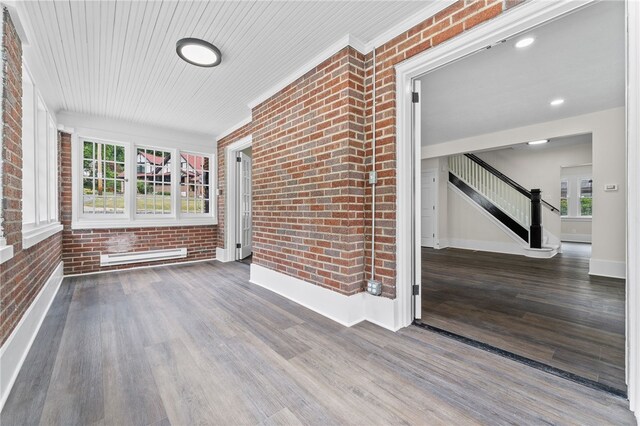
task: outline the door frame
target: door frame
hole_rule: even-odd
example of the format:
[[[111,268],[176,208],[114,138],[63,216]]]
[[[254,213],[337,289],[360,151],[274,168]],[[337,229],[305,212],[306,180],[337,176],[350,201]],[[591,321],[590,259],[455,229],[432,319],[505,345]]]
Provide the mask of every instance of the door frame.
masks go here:
[[[412,115],[413,108],[411,94],[414,80],[426,73],[500,42],[505,39],[565,15],[593,2],[592,0],[561,2],[550,2],[533,0],[519,5],[513,9],[438,46],[396,65],[396,147],[397,163],[396,268],[397,313],[401,327],[413,323],[412,284],[422,285],[420,278],[416,273],[416,266],[421,263],[419,247],[421,241],[414,234],[416,218],[413,196],[417,188],[421,188],[420,173],[413,173],[420,165],[421,155],[411,155],[421,153],[419,138],[413,138]],[[627,175],[627,226],[626,345],[626,370],[630,408],[639,418],[640,406],[640,287],[640,223],[640,130],[638,125],[640,110],[640,44],[638,40],[640,33],[640,3],[626,0],[627,37],[626,54]]]
[[[224,220],[225,240],[225,261],[233,261],[238,259],[236,247],[237,242],[237,235],[236,231],[237,225],[237,198],[239,186],[236,170],[236,159],[237,153],[247,148],[252,146],[252,136],[249,135],[227,146],[225,150],[226,172],[226,183],[225,206]]]

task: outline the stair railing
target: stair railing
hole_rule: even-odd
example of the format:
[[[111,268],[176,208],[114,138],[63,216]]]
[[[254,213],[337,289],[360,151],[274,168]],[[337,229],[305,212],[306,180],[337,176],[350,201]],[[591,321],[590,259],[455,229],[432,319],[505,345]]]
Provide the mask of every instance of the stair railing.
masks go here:
[[[473,154],[463,154],[449,157],[449,167],[450,171],[504,212],[526,229],[529,229],[529,243],[531,248],[541,248],[543,231],[542,224],[542,214],[541,207],[544,206],[553,212],[559,212],[559,210],[542,199],[540,189],[528,190],[510,178],[488,164]]]

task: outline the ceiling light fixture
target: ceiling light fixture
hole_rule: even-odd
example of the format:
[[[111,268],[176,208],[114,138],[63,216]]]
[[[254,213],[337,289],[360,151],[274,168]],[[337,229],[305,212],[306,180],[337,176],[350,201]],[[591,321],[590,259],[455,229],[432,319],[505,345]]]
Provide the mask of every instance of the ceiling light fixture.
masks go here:
[[[190,64],[203,67],[214,67],[220,64],[222,58],[220,50],[212,44],[203,40],[195,38],[183,38],[176,43],[176,51],[179,57]]]
[[[548,139],[543,139],[541,140],[531,141],[526,144],[530,145],[535,145],[544,144],[548,142]]]
[[[516,42],[515,47],[520,49],[523,48],[530,46],[536,40],[532,37],[526,37]]]
[[[559,98],[551,101],[550,104],[552,106],[557,106],[562,105],[565,101],[564,99],[560,98]]]

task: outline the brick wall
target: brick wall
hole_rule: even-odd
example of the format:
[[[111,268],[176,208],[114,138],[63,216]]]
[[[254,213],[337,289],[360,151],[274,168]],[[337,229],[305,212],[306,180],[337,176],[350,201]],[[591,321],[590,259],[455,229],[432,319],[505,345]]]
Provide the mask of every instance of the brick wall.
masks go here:
[[[370,185],[365,184],[366,173],[372,169],[372,52],[364,56],[352,48],[345,48],[252,110],[252,123],[219,140],[219,183],[224,187],[224,147],[251,132],[253,136],[254,262],[289,275],[348,294],[362,291],[371,263],[370,239],[371,201]],[[383,282],[383,296],[395,298],[396,203],[395,65],[502,13],[523,0],[461,0],[376,49],[377,132],[376,169],[379,178],[376,199],[376,277]],[[224,198],[220,198],[219,214],[219,246],[224,247]]]
[[[226,243],[225,234],[226,193],[226,155],[225,151],[228,146],[244,138],[252,133],[252,122],[230,133],[217,141],[218,176],[218,187],[221,191],[218,200],[218,219],[217,242],[217,247],[224,248]]]
[[[396,96],[395,65],[442,43],[479,24],[497,16],[507,9],[522,2],[518,0],[503,1],[499,0],[460,0],[376,49],[376,157],[376,168],[379,178],[376,197],[376,258],[375,269],[377,277],[383,284],[383,295],[395,298],[396,204]],[[372,82],[372,53],[366,56],[367,66],[367,142],[366,163],[371,165]],[[367,186],[366,207],[366,224],[370,225],[371,215],[371,192]],[[366,259],[367,275],[371,264],[370,241],[370,226],[366,228],[367,236],[367,246]]]
[[[147,227],[137,227],[117,229],[71,229],[72,215],[71,134],[61,133],[61,216],[63,227],[63,258],[65,275],[86,273],[135,267],[215,258],[216,234],[216,225],[194,226]],[[187,247],[187,258],[179,259],[100,267],[100,254]]]
[[[348,46],[316,67],[298,80],[253,109],[253,263],[347,294],[359,292],[363,287],[364,257],[364,56]]]
[[[7,244],[13,245],[14,257],[0,265],[0,345],[5,342],[54,270],[61,260],[61,232],[27,249],[22,249],[22,88],[22,46],[8,12],[5,8],[2,12],[2,29],[3,33],[2,58],[3,91],[2,96],[2,140],[1,153],[3,160],[2,178],[3,182],[3,226]]]

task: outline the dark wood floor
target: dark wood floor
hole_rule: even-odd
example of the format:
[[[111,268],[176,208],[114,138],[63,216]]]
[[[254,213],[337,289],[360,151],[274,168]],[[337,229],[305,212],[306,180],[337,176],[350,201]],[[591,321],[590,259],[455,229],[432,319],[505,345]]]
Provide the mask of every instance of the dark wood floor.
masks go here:
[[[533,259],[519,256],[455,249],[438,250],[422,248],[422,320],[427,324],[486,343],[621,390],[625,390],[625,280],[588,276],[590,245],[564,243],[562,253],[551,259]]]
[[[636,424],[625,401],[413,326],[394,333],[364,322],[349,329],[247,281],[249,267],[237,262],[223,264],[212,262],[80,277],[65,279],[0,416],[2,426],[30,424],[82,425],[309,424],[325,425],[344,424],[594,424]]]

